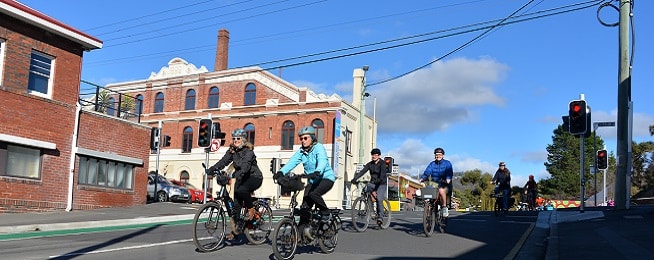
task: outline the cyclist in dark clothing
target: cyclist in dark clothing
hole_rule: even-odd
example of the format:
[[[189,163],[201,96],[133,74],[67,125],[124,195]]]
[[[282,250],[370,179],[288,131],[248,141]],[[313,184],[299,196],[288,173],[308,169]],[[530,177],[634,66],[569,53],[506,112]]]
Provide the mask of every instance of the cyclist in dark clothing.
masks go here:
[[[534,179],[534,175],[529,175],[529,179],[525,185],[524,188],[524,194],[527,195],[528,194],[532,196],[527,196],[529,200],[528,201],[529,208],[530,210],[534,210],[536,206],[537,185],[537,184]]]
[[[498,185],[494,193],[503,192],[503,210],[506,211],[508,210],[508,202],[511,188],[510,183],[511,180],[510,171],[506,166],[504,162],[500,162],[499,167],[491,181],[491,184]]]
[[[359,178],[363,176],[366,172],[370,172],[370,182],[366,186],[366,192],[374,192],[376,196],[378,222],[383,222],[383,204],[383,200],[386,199],[387,183],[387,176],[388,170],[385,163],[381,158],[381,152],[379,148],[375,148],[371,150],[372,160],[364,165],[363,169],[357,173],[355,175],[351,181],[351,183],[356,183]]]

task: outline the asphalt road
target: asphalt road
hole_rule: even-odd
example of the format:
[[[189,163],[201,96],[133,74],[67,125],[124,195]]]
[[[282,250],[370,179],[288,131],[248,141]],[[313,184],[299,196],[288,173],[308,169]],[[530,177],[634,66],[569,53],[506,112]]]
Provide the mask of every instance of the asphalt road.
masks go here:
[[[498,259],[513,258],[531,230],[537,218],[537,212],[513,212],[507,216],[496,217],[488,212],[468,213],[451,213],[445,234],[438,233],[428,238],[422,232],[421,212],[402,212],[394,214],[391,226],[386,230],[381,230],[372,224],[366,232],[357,232],[349,226],[349,211],[343,213],[344,227],[339,233],[339,243],[334,253],[326,255],[315,248],[300,248],[295,259],[425,259],[446,258],[469,259]],[[4,241],[0,242],[0,251],[3,259],[189,259],[205,259],[209,258],[230,259],[274,259],[270,242],[258,246],[248,245],[245,239],[227,244],[215,252],[203,253],[197,251],[191,239],[191,224],[182,222],[174,225],[143,225],[126,229],[97,230],[91,233],[77,234],[63,233],[49,237],[39,237]]]

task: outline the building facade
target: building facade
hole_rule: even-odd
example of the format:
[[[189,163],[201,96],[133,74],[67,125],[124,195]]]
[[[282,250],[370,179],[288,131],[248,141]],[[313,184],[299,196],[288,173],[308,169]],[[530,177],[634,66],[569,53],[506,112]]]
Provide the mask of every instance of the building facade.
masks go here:
[[[283,164],[301,146],[296,133],[302,127],[311,125],[317,128],[319,141],[325,145],[333,167],[339,176],[333,188],[324,198],[330,207],[350,206],[349,189],[344,182],[354,175],[359,154],[359,138],[365,138],[366,161],[371,158],[367,152],[372,149],[376,129],[374,119],[364,116],[363,133],[361,136],[358,106],[348,103],[336,94],[330,96],[315,93],[308,88],[296,86],[273,74],[258,67],[227,69],[229,32],[223,29],[219,31],[214,70],[209,72],[204,66],[197,67],[180,58],[174,58],[158,72],[152,72],[148,79],[110,84],[106,88],[135,97],[140,102],[141,123],[155,128],[161,124],[161,135],[171,136],[171,146],[160,148],[159,155],[154,151],[150,156],[149,170],[155,172],[158,158],[158,172],[168,178],[180,180],[204,188],[205,178],[202,165],[208,156],[204,148],[197,145],[199,119],[209,118],[220,125],[221,132],[225,132],[227,141],[224,147],[208,154],[210,167],[224,155],[231,140],[231,131],[242,127],[248,134],[248,140],[254,144],[258,165],[264,174],[264,184],[254,195],[279,199],[282,205],[288,205],[288,196],[273,183],[270,163],[272,158],[280,158]],[[360,89],[363,83],[362,73],[354,73],[353,88]],[[209,179],[207,189],[212,190],[213,184]],[[301,164],[294,172],[302,172]]]
[[[79,101],[82,57],[84,52],[101,48],[101,41],[22,4],[11,0],[0,0],[0,101],[0,184],[0,212],[14,212],[85,209],[104,207],[128,206],[145,203],[149,149],[147,148],[149,128],[135,122],[93,111],[84,111]]]

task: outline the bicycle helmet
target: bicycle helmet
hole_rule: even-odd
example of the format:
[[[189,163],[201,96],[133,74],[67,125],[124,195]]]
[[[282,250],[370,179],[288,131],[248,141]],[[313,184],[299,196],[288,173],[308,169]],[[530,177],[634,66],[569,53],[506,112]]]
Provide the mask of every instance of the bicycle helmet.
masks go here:
[[[232,137],[240,137],[245,138],[247,135],[245,131],[246,130],[240,129],[242,128],[237,128],[232,131]]]
[[[310,134],[308,135],[312,135],[312,136],[316,134],[316,131],[314,127],[310,126],[305,126],[298,131],[298,135],[300,136]]]
[[[373,148],[371,151],[371,155],[378,154],[376,155],[381,155],[381,153],[380,149],[376,148]]]
[[[439,153],[445,154],[444,150],[442,150],[444,149],[439,147],[434,150],[434,154]]]
[[[532,180],[534,179],[534,176],[533,175],[529,175],[529,179]]]
[[[505,166],[505,162],[501,162],[500,161],[499,166]]]

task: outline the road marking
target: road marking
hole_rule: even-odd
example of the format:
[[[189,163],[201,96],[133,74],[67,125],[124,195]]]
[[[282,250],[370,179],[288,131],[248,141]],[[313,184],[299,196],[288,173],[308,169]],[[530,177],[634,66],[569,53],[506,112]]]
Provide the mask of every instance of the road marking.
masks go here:
[[[144,244],[144,245],[124,247],[111,249],[99,250],[88,251],[88,252],[73,253],[58,255],[49,256],[49,259],[67,257],[84,255],[97,254],[103,253],[120,251],[145,248],[174,244],[194,241],[191,239],[185,239],[183,240],[177,240],[158,243]]]
[[[527,230],[525,232],[520,239],[514,246],[507,256],[503,259],[507,260],[513,260],[531,233],[535,225],[534,223],[531,223]]]

